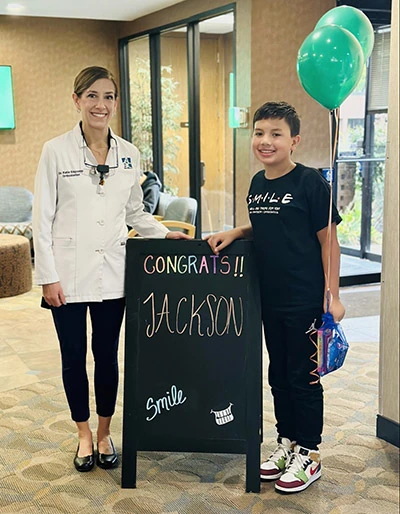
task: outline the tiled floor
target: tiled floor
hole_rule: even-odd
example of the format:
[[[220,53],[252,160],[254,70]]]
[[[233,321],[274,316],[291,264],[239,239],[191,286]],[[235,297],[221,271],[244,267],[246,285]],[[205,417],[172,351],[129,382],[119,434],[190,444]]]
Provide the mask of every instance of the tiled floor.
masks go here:
[[[344,319],[341,323],[345,332],[347,339],[351,342],[374,342],[379,343],[379,316],[367,316],[365,317],[352,318]]]
[[[340,292],[342,302],[346,308],[346,315],[341,323],[344,329],[348,342],[379,342],[380,318],[379,314],[380,302],[380,284],[375,285],[361,286],[357,286],[342,288]]]
[[[353,276],[366,274],[379,273],[381,272],[381,263],[346,255],[342,253],[341,258],[341,277],[349,276],[349,275]]]

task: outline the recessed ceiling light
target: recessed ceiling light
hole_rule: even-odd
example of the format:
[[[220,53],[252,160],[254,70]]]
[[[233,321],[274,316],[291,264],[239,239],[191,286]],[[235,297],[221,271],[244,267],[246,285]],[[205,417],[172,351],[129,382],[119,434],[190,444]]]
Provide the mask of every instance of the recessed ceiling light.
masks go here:
[[[6,8],[10,13],[17,14],[22,12],[23,10],[24,12],[25,7],[24,5],[16,3],[10,3],[8,4],[7,4]]]

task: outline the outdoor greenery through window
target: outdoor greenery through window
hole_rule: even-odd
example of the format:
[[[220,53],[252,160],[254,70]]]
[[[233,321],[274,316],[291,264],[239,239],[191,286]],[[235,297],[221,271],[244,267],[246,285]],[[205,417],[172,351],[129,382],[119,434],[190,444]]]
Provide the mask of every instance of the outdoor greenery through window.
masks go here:
[[[363,258],[365,252],[381,256],[383,225],[384,178],[387,130],[387,105],[380,104],[379,109],[369,100],[377,97],[371,89],[377,87],[377,82],[373,80],[373,74],[378,66],[382,73],[388,73],[383,66],[379,66],[378,61],[386,62],[388,55],[383,55],[383,50],[388,51],[390,46],[380,44],[380,38],[378,33],[375,45],[378,49],[373,51],[369,71],[365,69],[362,78],[354,91],[343,103],[340,110],[339,137],[337,167],[337,204],[343,221],[338,227],[338,236],[342,248],[349,248],[360,252]],[[379,88],[388,83],[387,77],[381,77]],[[380,91],[379,99],[385,98],[385,92]],[[368,99],[365,93],[369,90]],[[385,31],[386,42],[388,37]]]
[[[132,141],[139,150],[141,155],[141,171],[153,171],[160,175],[159,170],[154,170],[153,159],[151,87],[150,62],[148,47],[148,37],[130,42],[130,67],[131,129]],[[182,115],[183,103],[179,99],[176,89],[179,85],[173,76],[171,66],[161,66],[162,116],[164,152],[164,190],[172,194],[178,194],[171,174],[179,174],[179,169],[176,162],[182,138],[180,134],[180,126],[179,121]]]

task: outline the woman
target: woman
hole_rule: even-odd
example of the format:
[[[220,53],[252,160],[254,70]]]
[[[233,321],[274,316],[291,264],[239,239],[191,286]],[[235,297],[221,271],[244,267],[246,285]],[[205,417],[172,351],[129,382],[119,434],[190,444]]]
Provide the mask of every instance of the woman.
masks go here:
[[[118,90],[115,79],[106,68],[90,67],[81,71],[75,79],[73,101],[82,118],[74,129],[45,143],[36,175],[33,219],[36,281],[43,289],[43,306],[51,309],[61,349],[63,382],[72,417],[77,426],[79,442],[74,461],[77,471],[90,471],[94,465],[94,448],[92,434],[89,424],[89,397],[86,367],[86,316],[89,309],[92,327],[92,350],[95,362],[94,386],[98,419],[97,436],[97,465],[105,469],[118,466],[118,456],[110,435],[110,425],[116,402],[118,382],[118,365],[117,358],[119,334],[125,308],[124,289],[125,247],[128,224],[144,237],[188,239],[187,235],[177,232],[170,232],[143,209],[138,150],[130,143],[115,135],[109,127],[109,123],[117,108]]]

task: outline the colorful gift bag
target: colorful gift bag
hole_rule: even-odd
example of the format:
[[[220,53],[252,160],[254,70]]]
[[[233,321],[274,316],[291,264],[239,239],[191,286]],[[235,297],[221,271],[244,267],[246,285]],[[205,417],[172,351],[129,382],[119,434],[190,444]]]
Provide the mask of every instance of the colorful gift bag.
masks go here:
[[[322,317],[323,322],[317,333],[318,361],[318,367],[317,369],[319,376],[323,376],[339,368],[343,365],[349,346],[344,333],[342,326],[334,321],[332,314],[329,312],[325,312]]]

